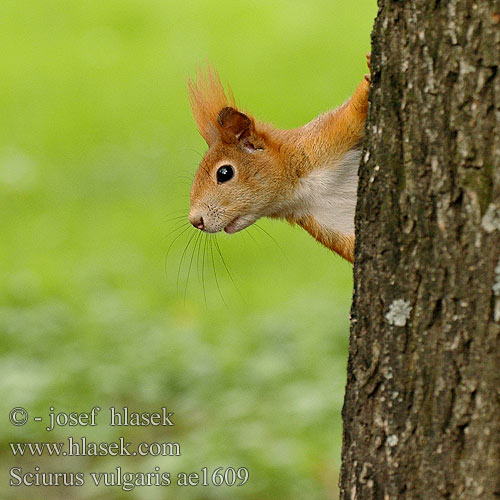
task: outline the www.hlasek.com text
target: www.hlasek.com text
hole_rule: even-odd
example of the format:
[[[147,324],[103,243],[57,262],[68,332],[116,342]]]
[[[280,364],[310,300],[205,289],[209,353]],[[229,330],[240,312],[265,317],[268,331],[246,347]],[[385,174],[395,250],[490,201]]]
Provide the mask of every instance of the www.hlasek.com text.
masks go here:
[[[53,456],[57,457],[76,456],[181,456],[180,444],[176,442],[141,442],[135,447],[121,436],[117,441],[109,442],[98,442],[88,441],[86,437],[76,439],[70,436],[65,442],[41,442],[9,443],[10,448],[13,456]]]

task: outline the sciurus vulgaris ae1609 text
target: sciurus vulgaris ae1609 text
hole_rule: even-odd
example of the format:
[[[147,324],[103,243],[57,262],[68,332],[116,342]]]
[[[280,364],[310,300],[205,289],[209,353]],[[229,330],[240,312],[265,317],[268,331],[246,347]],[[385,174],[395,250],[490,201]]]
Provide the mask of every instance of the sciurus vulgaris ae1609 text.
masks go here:
[[[189,220],[194,227],[209,233],[219,232],[234,233],[249,226],[262,217],[281,218],[301,226],[322,244],[351,262],[354,258],[354,215],[356,203],[358,168],[368,104],[369,76],[365,76],[350,99],[338,108],[320,115],[302,127],[281,131],[238,110],[232,92],[226,93],[216,72],[208,67],[205,73],[200,73],[195,81],[188,82],[192,111],[199,130],[209,147],[202,160],[194,179],[191,191]]]

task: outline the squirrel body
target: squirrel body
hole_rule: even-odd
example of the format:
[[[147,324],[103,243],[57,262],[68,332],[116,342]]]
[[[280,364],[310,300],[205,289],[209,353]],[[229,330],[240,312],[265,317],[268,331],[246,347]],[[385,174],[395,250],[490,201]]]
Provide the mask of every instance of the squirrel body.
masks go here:
[[[281,131],[238,110],[232,92],[226,93],[216,72],[208,67],[207,72],[199,74],[197,80],[189,82],[190,103],[199,130],[209,147],[195,175],[191,191],[189,219],[193,226],[210,233],[222,231],[233,233],[246,228],[261,217],[280,218],[299,225],[325,246],[351,262],[354,260],[354,215],[356,202],[357,174],[368,104],[369,77],[365,76],[350,99],[338,108],[322,114],[303,126],[295,129]]]

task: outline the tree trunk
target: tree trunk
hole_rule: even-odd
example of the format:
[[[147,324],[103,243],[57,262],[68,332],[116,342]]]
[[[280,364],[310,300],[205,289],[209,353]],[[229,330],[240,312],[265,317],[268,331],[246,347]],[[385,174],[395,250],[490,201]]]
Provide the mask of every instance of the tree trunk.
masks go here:
[[[360,177],[356,223],[355,282],[352,315],[347,389],[343,413],[344,433],[340,499],[500,499],[500,69],[500,2],[483,0],[409,1],[379,0],[379,11],[373,32],[371,101]]]

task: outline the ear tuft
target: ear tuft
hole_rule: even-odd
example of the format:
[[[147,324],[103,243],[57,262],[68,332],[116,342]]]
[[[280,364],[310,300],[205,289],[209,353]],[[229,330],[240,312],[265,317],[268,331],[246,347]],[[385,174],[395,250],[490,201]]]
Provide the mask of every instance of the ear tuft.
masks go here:
[[[230,89],[226,93],[216,70],[208,65],[204,71],[199,71],[196,80],[188,80],[189,97],[192,110],[199,132],[205,140],[209,147],[216,141],[221,139],[227,143],[238,143],[250,151],[264,149],[264,139],[256,131],[253,119],[237,110],[234,97]]]
[[[207,64],[205,71],[200,69],[195,80],[188,80],[189,97],[193,115],[200,133],[209,146],[218,138],[219,134],[217,123],[217,118],[221,109],[227,107],[236,107],[235,100],[230,88],[226,93],[216,70]]]

